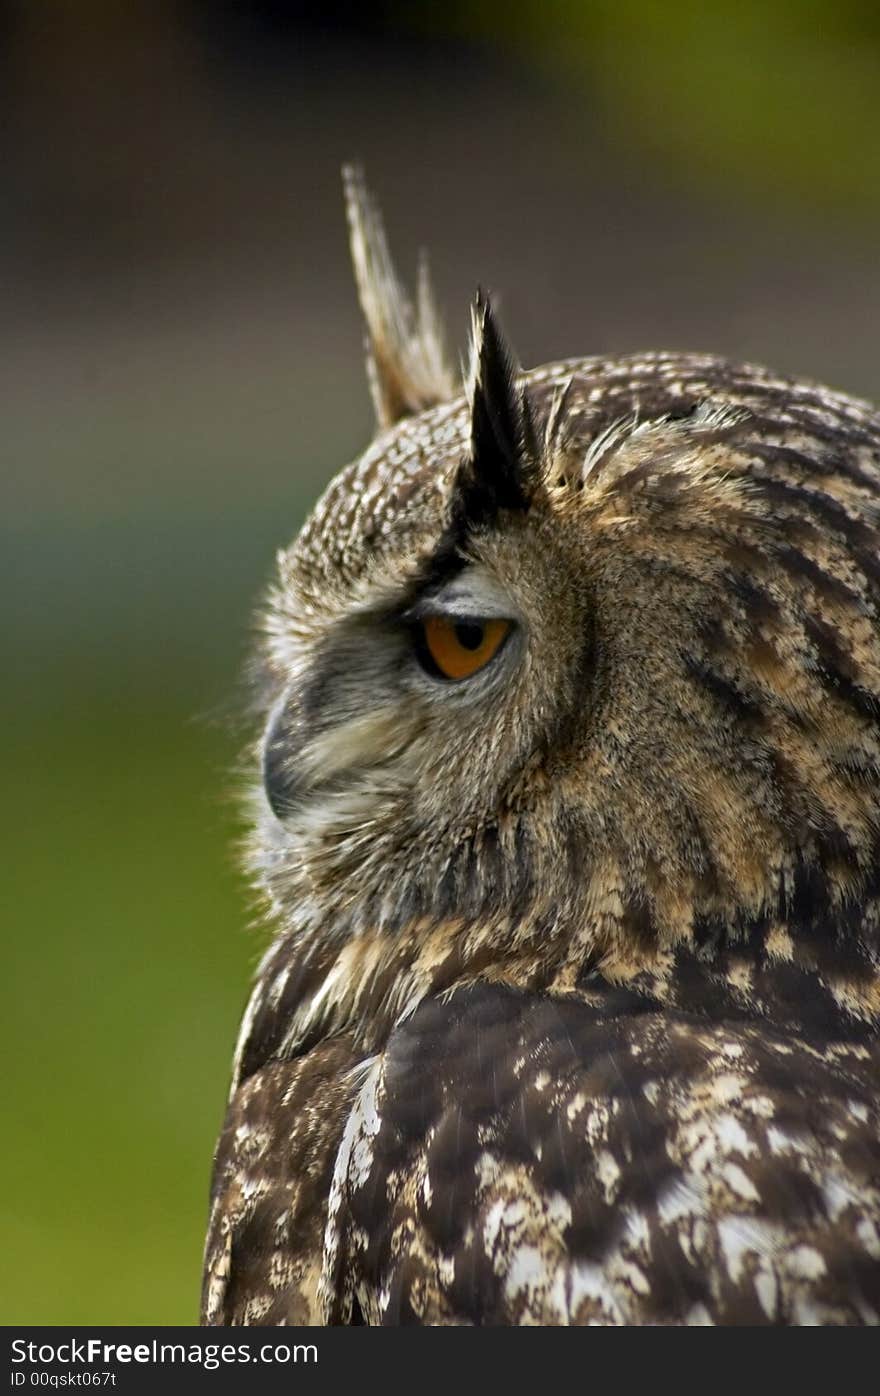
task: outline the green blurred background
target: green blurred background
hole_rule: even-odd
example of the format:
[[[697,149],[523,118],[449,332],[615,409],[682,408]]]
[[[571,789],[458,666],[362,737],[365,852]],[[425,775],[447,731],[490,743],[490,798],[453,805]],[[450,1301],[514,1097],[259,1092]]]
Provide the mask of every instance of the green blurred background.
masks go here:
[[[349,279],[337,170],[345,158],[365,162],[404,266],[427,244],[455,338],[463,342],[467,300],[478,281],[501,293],[504,316],[524,362],[609,349],[702,348],[750,358],[879,397],[880,9],[868,0],[741,0],[733,5],[641,0],[505,0],[447,4],[113,3],[0,3],[0,293],[3,305],[0,506],[7,795],[3,804],[4,1120],[0,1318],[4,1323],[183,1323],[195,1321],[211,1152],[221,1118],[236,1025],[260,943],[235,866],[235,766],[243,738],[239,677],[254,600],[321,483],[367,442],[371,419],[360,359],[360,327]]]

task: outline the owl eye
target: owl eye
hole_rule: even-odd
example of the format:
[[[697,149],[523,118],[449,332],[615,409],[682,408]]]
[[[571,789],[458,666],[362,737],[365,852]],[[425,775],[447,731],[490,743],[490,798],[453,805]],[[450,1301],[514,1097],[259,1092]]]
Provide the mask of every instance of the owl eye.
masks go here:
[[[417,633],[416,652],[423,669],[433,677],[454,681],[467,679],[481,670],[497,655],[513,626],[511,620],[432,615],[420,621]]]

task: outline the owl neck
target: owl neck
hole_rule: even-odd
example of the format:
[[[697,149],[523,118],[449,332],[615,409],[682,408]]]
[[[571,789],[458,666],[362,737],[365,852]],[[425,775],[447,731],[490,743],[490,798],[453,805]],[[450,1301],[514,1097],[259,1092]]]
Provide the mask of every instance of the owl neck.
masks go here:
[[[880,900],[872,891],[855,908],[836,905],[814,878],[809,896],[804,885],[787,910],[726,919],[708,914],[695,915],[678,941],[664,939],[653,924],[647,904],[620,904],[566,927],[565,908],[533,905],[512,915],[421,917],[399,926],[380,925],[322,937],[306,922],[280,934],[263,961],[242,1030],[235,1070],[236,1083],[270,1058],[299,1056],[327,1037],[350,1031],[364,1055],[381,1050],[395,1024],[406,1018],[423,1000],[481,980],[502,983],[527,991],[588,998],[611,987],[650,1006],[673,1006],[684,1012],[744,1021],[769,1021],[782,1033],[853,1042],[875,1035],[880,1021],[880,974],[877,967],[876,927],[880,922]]]

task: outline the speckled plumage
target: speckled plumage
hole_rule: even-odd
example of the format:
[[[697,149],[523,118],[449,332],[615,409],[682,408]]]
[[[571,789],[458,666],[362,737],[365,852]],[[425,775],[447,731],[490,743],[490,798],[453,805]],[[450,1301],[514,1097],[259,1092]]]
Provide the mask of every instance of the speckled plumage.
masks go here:
[[[414,314],[394,277],[376,214],[353,175],[347,193],[380,433],[363,457],[337,476],[281,564],[265,616],[258,680],[265,717],[249,862],[276,929],[242,1025],[227,1120],[217,1149],[202,1314],[207,1323],[880,1323],[880,620],[880,419],[871,407],[838,393],[704,355],[656,354],[576,360],[522,374],[513,364],[485,297],[477,298],[469,383],[454,391],[425,282]],[[510,618],[513,633],[495,660],[466,683],[438,683],[415,664],[412,632],[425,605]]]

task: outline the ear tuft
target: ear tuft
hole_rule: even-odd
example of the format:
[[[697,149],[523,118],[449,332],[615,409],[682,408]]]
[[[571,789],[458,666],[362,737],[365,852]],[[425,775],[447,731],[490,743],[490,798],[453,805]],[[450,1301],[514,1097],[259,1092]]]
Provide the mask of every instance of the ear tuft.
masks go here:
[[[342,169],[352,258],[360,305],[365,319],[368,374],[378,424],[383,430],[401,419],[454,397],[459,387],[445,359],[443,330],[433,296],[425,257],[420,262],[415,310],[398,277],[389,253],[381,215],[365,184],[362,171],[353,165]]]
[[[537,481],[539,451],[532,415],[524,389],[518,379],[520,367],[499,326],[488,298],[482,291],[478,291],[472,310],[471,357],[467,391],[471,412],[471,433],[470,454],[463,467],[459,485],[466,515],[474,522],[487,520],[501,508],[524,510],[528,508]]]

